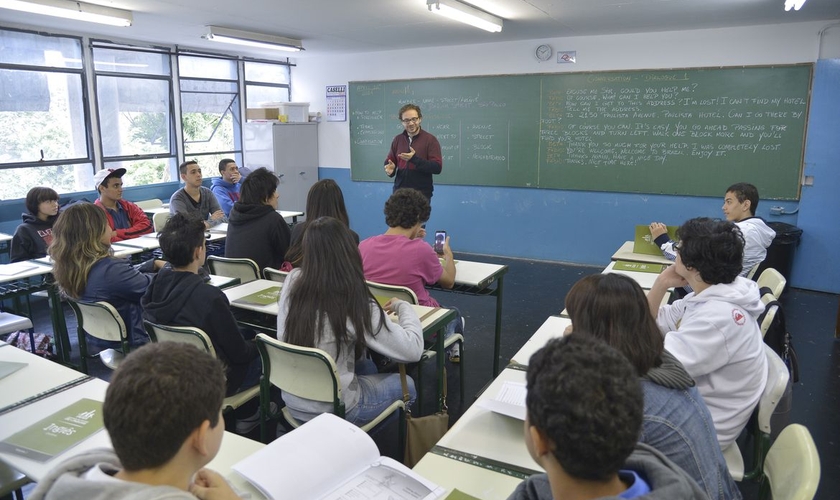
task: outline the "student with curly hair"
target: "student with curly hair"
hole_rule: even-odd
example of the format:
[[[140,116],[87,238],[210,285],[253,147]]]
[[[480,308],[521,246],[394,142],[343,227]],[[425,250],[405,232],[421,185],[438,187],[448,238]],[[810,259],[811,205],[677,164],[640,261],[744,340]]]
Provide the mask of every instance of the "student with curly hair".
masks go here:
[[[435,307],[441,306],[429,293],[425,287],[436,283],[445,288],[452,288],[455,282],[456,270],[453,254],[450,245],[450,237],[446,238],[442,256],[438,256],[430,245],[423,240],[426,233],[422,226],[428,220],[431,208],[426,197],[417,190],[405,188],[395,191],[386,202],[384,210],[385,221],[389,228],[384,234],[368,238],[359,245],[366,279],[378,283],[408,287],[416,294],[420,305]],[[463,323],[459,313],[458,317],[445,328],[447,337],[454,332],[463,333]],[[459,360],[458,344],[454,344],[449,356],[454,360]]]
[[[592,336],[573,334],[550,342],[530,358],[527,374],[525,441],[531,455],[547,472],[531,477],[519,485],[508,500],[592,499],[699,500],[708,498],[687,473],[655,449],[637,442],[643,418],[643,395],[634,369],[623,355]]]
[[[732,443],[746,424],[765,387],[768,369],[762,338],[757,319],[764,309],[756,283],[739,275],[742,265],[744,241],[741,232],[733,222],[696,217],[684,223],[677,231],[681,241],[676,245],[677,257],[675,264],[665,269],[658,277],[648,295],[649,307],[664,338],[664,347],[678,359],[693,378],[711,413],[722,450]],[[669,287],[684,287],[687,283],[694,291],[672,304],[659,307]]]
[[[665,349],[662,336],[652,315],[644,292],[633,279],[619,274],[609,273],[586,276],[578,281],[566,295],[565,302],[575,335],[588,335],[600,339],[623,354],[631,363],[640,379],[644,398],[643,425],[639,441],[657,449],[690,475],[712,500],[741,499],[741,494],[731,477],[716,438],[715,428],[709,411],[693,380],[679,361]]]

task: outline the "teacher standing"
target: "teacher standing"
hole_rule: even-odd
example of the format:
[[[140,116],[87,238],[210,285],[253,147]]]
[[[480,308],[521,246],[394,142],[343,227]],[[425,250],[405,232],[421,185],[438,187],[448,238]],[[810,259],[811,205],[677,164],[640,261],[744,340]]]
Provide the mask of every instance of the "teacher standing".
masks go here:
[[[440,144],[435,136],[421,129],[422,115],[420,108],[414,104],[406,104],[399,110],[399,115],[404,131],[393,139],[384,167],[386,174],[390,177],[394,177],[394,191],[403,188],[413,188],[419,191],[430,201],[434,190],[432,175],[442,173],[442,157]]]

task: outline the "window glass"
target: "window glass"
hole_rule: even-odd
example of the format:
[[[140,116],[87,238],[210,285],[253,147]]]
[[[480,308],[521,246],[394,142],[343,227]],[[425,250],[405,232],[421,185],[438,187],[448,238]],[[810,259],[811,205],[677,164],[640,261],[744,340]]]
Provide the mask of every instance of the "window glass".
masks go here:
[[[177,171],[176,158],[162,158],[160,159],[151,159],[128,161],[110,162],[106,162],[104,168],[116,169],[117,168],[126,168],[126,173],[123,177],[123,186],[127,187],[159,183],[170,182],[178,179],[173,179],[171,172]]]
[[[246,85],[246,102],[248,108],[260,107],[261,103],[274,102],[290,102],[289,89],[286,87],[273,87],[254,85]]]
[[[15,64],[78,69],[82,69],[81,50],[81,40],[74,38],[51,36],[7,30],[0,30],[0,64]]]
[[[0,170],[0,198],[6,200],[24,198],[30,189],[37,186],[48,186],[60,193],[69,193],[88,190],[92,189],[93,167],[89,162],[84,164],[24,167]]]
[[[202,175],[204,178],[215,177],[221,177],[220,173],[218,169],[219,162],[223,159],[233,159],[239,166],[243,166],[241,152],[230,152],[226,153],[198,154],[187,156],[187,160],[194,160],[198,162],[202,170]]]
[[[170,127],[171,123],[169,81],[109,76],[96,76],[98,106],[103,153],[105,157],[170,153]]]
[[[93,47],[94,67],[96,72],[113,72],[167,76],[171,74],[168,54],[164,53],[146,52]]]
[[[245,81],[252,82],[289,85],[290,81],[290,73],[288,65],[275,64],[251,62],[244,62],[245,74]]]
[[[179,76],[186,77],[214,79],[238,80],[237,62],[232,60],[218,59],[201,57],[187,56],[179,56]]]

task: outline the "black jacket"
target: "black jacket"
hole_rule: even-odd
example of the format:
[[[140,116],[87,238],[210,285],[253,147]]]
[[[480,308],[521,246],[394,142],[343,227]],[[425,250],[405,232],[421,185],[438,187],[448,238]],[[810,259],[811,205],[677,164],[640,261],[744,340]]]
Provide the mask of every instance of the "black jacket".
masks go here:
[[[259,355],[255,343],[244,339],[230,310],[228,299],[220,289],[204,282],[200,276],[194,273],[175,271],[167,267],[160,270],[152,281],[141,301],[144,311],[144,319],[158,324],[170,326],[190,326],[200,328],[209,336],[218,357],[227,367],[227,396],[233,395],[242,384],[249,365]]]
[[[58,216],[51,216],[45,221],[40,220],[35,216],[29,213],[22,213],[22,219],[23,223],[17,227],[11,243],[10,256],[10,262],[16,262],[45,257],[47,254],[48,247],[52,240],[52,227]]]
[[[246,204],[237,201],[232,208],[228,222],[228,228],[225,246],[225,257],[240,258],[248,258],[254,260],[261,270],[267,267],[280,269],[290,244],[291,233],[288,225],[280,214],[275,211],[271,206]]]

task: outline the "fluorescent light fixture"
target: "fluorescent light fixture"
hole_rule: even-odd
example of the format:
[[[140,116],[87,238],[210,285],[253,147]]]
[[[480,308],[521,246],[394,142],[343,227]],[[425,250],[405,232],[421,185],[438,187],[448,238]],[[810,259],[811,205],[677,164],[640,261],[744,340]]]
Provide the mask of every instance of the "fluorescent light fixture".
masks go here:
[[[806,0],[786,0],[785,3],[785,11],[790,11],[792,7],[795,11],[801,10],[799,9],[802,7]]]
[[[123,27],[131,26],[133,18],[131,11],[102,6],[93,4],[69,0],[0,0],[0,8],[15,10],[38,14]]]
[[[491,32],[502,32],[503,19],[487,13],[475,7],[461,2],[457,0],[427,0],[428,9],[432,12],[469,25]]]
[[[302,44],[301,40],[283,37],[220,27],[212,26],[208,26],[208,33],[202,37],[207,40],[238,45],[275,50],[293,52],[304,50]]]

